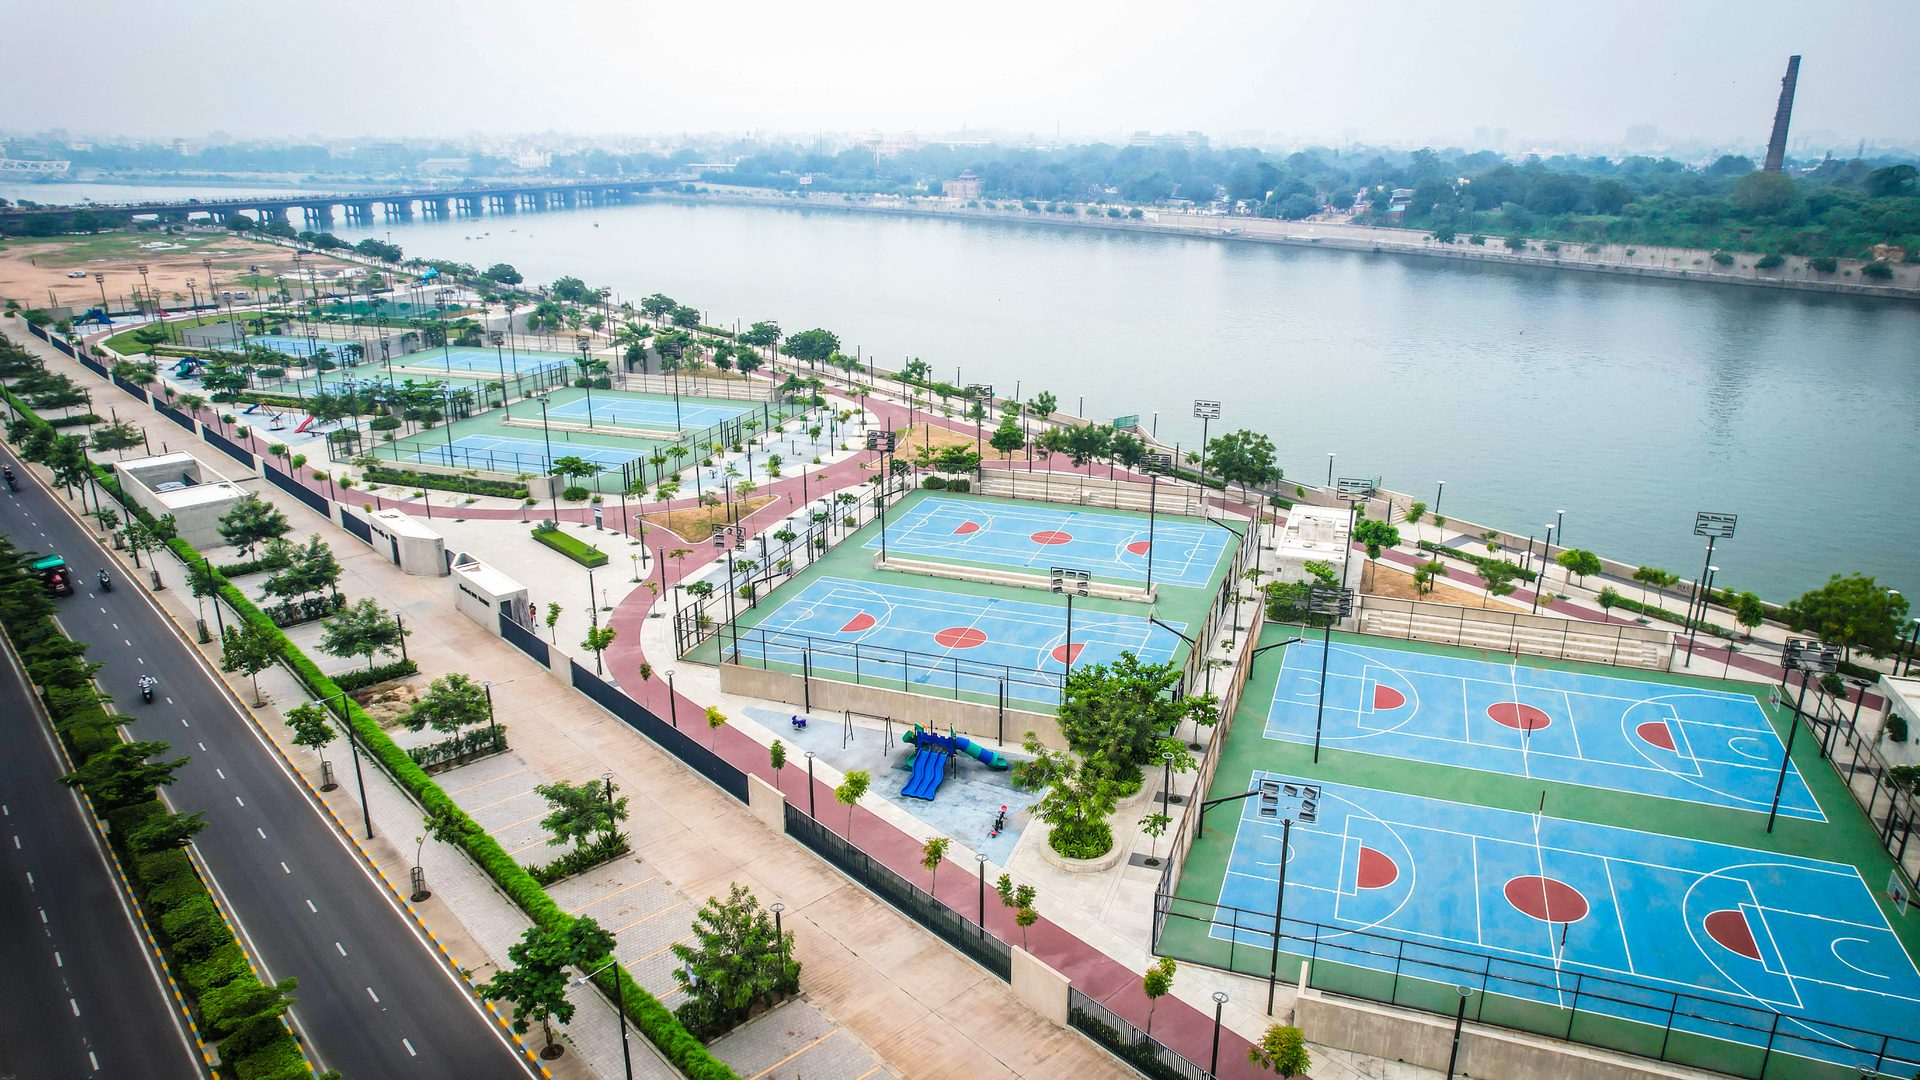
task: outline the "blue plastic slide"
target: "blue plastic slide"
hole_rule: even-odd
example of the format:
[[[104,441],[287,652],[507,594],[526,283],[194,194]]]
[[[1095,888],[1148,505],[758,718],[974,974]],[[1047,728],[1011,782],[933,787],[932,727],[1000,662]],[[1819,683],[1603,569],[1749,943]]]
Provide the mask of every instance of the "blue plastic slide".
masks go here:
[[[911,777],[902,791],[903,796],[931,801],[945,778],[947,765],[950,755],[946,752],[922,748],[915,753]]]
[[[988,749],[964,737],[957,737],[956,742],[959,751],[970,755],[994,770],[1004,770],[1009,768],[1009,764],[1000,753]]]

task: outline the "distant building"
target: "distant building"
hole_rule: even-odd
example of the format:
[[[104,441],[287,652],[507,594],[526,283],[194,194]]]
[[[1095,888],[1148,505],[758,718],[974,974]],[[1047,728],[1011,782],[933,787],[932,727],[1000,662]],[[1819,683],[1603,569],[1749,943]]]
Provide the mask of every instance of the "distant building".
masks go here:
[[[1129,147],[1166,149],[1179,148],[1190,150],[1203,149],[1209,147],[1209,139],[1204,133],[1190,130],[1184,133],[1158,133],[1142,130],[1134,132],[1129,141]]]
[[[964,170],[956,179],[942,181],[942,194],[949,198],[973,200],[980,198],[982,193],[982,182],[972,170]]]
[[[425,175],[464,175],[471,171],[471,162],[469,158],[438,157],[423,159],[416,168],[418,172]]]

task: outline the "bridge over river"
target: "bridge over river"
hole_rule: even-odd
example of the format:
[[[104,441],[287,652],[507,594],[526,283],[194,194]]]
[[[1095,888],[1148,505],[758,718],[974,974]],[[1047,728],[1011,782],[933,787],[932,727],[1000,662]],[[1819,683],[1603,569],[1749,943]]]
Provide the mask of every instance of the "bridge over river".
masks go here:
[[[339,216],[349,224],[370,225],[378,215],[390,220],[419,217],[435,220],[451,217],[618,204],[677,180],[604,180],[479,184],[332,195],[247,196],[230,199],[190,199],[117,204],[90,203],[83,206],[0,207],[0,227],[38,216],[69,215],[84,210],[101,226],[122,224],[140,219],[180,223],[199,218],[222,223],[237,213],[284,221],[297,211],[309,227],[326,228]]]

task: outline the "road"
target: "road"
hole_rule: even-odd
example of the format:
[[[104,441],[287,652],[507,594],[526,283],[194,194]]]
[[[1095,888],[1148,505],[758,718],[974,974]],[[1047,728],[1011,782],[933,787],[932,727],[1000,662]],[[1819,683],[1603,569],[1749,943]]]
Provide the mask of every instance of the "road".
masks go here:
[[[61,553],[75,567],[82,592],[60,600],[59,618],[70,637],[92,643],[87,659],[105,664],[97,679],[137,721],[130,729],[135,738],[166,740],[191,759],[165,794],[176,808],[204,811],[209,824],[194,843],[263,978],[298,978],[292,1019],[317,1067],[337,1069],[353,1080],[457,1075],[465,1080],[534,1076],[528,1065],[442,962],[387,890],[366,868],[191,648],[134,581],[123,579],[110,594],[95,594],[94,573],[109,559],[58,503],[63,499],[22,473],[19,493],[4,496],[0,526],[20,549]],[[148,672],[160,678],[159,694],[152,705],[141,704],[135,680]]]
[[[65,770],[15,657],[9,649],[0,661],[0,782],[0,955],[7,956],[7,977],[0,980],[0,1076],[146,1077],[171,1080],[205,1074],[123,894],[77,795],[56,780]]]

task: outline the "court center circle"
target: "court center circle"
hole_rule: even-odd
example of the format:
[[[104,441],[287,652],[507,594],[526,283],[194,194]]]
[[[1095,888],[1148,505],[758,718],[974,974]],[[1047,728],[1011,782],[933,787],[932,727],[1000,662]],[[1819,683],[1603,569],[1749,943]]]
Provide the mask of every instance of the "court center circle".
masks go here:
[[[1486,716],[1502,725],[1516,730],[1529,731],[1547,728],[1552,722],[1551,717],[1539,708],[1519,702],[1506,701],[1493,703],[1486,708]]]
[[[1359,852],[1356,876],[1356,886],[1360,889],[1380,889],[1392,884],[1399,878],[1399,867],[1392,858],[1383,852],[1363,845]]]
[[[1509,880],[1504,887],[1504,894],[1508,902],[1520,912],[1538,920],[1551,923],[1572,923],[1583,919],[1590,912],[1590,905],[1584,895],[1570,885],[1555,879],[1539,876],[1521,876]]]
[[[985,643],[988,639],[986,633],[978,629],[970,627],[949,627],[936,632],[934,636],[936,642],[944,647],[962,649],[973,648]]]
[[[1063,545],[1069,543],[1074,539],[1072,535],[1062,531],[1044,530],[1031,534],[1030,539],[1034,543],[1045,546]]]

